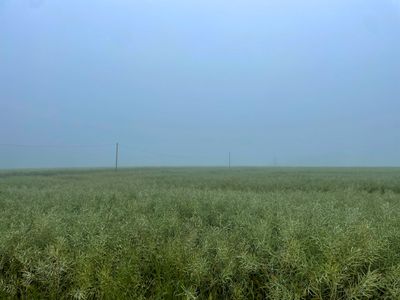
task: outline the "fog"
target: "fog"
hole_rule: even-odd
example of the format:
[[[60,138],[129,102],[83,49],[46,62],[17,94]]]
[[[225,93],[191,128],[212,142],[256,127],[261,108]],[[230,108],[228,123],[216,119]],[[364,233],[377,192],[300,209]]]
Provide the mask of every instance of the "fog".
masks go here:
[[[232,165],[327,166],[400,166],[400,2],[385,0],[256,0],[231,1],[223,0],[155,0],[151,1],[121,0],[72,1],[60,0],[0,0],[0,168],[61,167],[89,167],[114,166],[115,142],[120,142],[120,166],[187,166],[226,165],[231,151]]]

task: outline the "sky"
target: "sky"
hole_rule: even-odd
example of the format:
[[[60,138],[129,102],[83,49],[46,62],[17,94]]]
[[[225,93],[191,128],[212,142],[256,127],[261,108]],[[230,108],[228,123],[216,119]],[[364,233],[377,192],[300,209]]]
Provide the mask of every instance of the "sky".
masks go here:
[[[400,166],[400,0],[110,0],[0,0],[0,168],[101,167],[113,166],[116,141],[120,143],[120,166],[226,166],[231,151],[232,166]]]

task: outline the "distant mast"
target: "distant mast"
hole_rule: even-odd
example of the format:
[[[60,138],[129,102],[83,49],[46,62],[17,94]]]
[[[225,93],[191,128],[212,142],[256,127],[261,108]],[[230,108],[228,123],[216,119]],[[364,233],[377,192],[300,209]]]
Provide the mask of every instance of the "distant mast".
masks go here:
[[[118,169],[118,165],[119,153],[119,144],[117,141],[116,146],[115,151],[116,149],[115,156],[115,171],[119,170]]]

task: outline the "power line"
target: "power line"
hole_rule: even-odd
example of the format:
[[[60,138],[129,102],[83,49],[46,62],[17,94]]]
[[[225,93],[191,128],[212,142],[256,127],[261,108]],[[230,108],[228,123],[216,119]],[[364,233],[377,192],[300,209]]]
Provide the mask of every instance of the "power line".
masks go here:
[[[124,151],[125,154],[129,153],[143,155],[153,159],[164,159],[185,160],[210,159],[210,157],[204,153],[199,155],[177,154],[171,154],[167,153],[157,152],[143,148],[138,145],[135,146],[116,143],[117,144],[28,144],[6,143],[0,143],[0,148],[6,148],[41,149],[47,148],[48,149],[71,149],[94,148],[109,148],[113,147],[115,150],[115,169],[117,170],[119,166],[119,151],[121,147],[130,151]],[[230,166],[230,152],[229,154],[229,168]]]
[[[109,147],[113,145],[113,144],[85,144],[65,145],[58,144],[60,145],[39,144],[0,144],[0,147],[17,148],[92,148]]]
[[[150,151],[142,149],[138,149],[138,147],[128,146],[130,145],[121,144],[120,147],[125,148],[137,153],[146,154],[155,157],[164,157],[178,159],[185,159],[204,158],[208,158],[208,156],[200,155],[195,155],[175,154],[171,154],[158,152]]]
[[[111,147],[115,147],[117,144],[22,144],[4,143],[0,143],[0,147],[7,148],[58,148],[62,149],[75,148],[96,148]],[[119,148],[124,148],[128,149],[133,152],[139,153],[156,157],[163,157],[179,159],[207,158],[209,157],[205,155],[198,155],[176,154],[171,154],[153,151],[146,149],[141,148],[137,146],[133,147],[133,146],[122,144],[118,144]]]

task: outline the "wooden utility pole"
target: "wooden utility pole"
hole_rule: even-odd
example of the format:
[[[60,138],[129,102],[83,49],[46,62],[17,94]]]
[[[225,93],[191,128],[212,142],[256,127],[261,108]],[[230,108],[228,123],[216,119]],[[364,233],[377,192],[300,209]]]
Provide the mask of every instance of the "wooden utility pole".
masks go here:
[[[115,169],[117,172],[118,168],[118,160],[119,156],[118,158],[119,154],[119,144],[117,141],[116,145],[115,160]]]
[[[231,152],[229,152],[229,168],[231,168]]]

